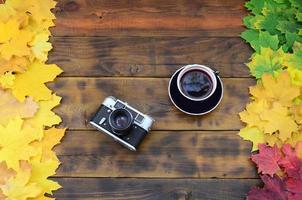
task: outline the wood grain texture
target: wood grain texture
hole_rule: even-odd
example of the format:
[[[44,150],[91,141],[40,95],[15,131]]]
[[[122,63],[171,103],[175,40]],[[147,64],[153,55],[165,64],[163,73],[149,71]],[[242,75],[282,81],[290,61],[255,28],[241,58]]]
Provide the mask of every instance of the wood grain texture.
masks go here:
[[[221,103],[216,110],[211,113],[204,116],[189,116],[177,110],[170,101],[168,94],[168,83],[169,79],[163,78],[59,78],[56,82],[51,84],[51,88],[59,95],[63,97],[62,105],[55,109],[58,114],[63,117],[63,125],[73,129],[85,129],[89,128],[87,125],[90,118],[95,113],[105,97],[112,95],[117,97],[125,101],[142,112],[154,117],[156,121],[153,128],[155,130],[237,130],[243,126],[239,120],[238,113],[243,110],[246,104],[249,100],[248,87],[254,84],[254,80],[247,78],[231,78],[223,79],[224,87],[224,97]]]
[[[53,30],[54,35],[59,36],[78,36],[123,35],[181,35],[223,36],[236,36],[244,30],[242,23],[242,19],[246,12],[243,6],[245,1],[243,0],[192,0],[188,1],[180,0],[147,0],[135,1],[119,0],[113,1],[91,0],[60,0],[57,7],[54,11],[57,17],[56,26]]]
[[[180,178],[182,177],[199,178],[253,178],[257,177],[253,164],[249,161],[251,144],[244,141],[238,136],[236,131],[153,131],[146,137],[137,152],[132,152],[115,142],[109,137],[98,131],[69,131],[61,144],[55,149],[62,163],[56,176],[71,177],[160,177]]]
[[[131,200],[199,200],[244,200],[246,194],[253,185],[260,184],[258,180],[247,179],[243,180],[232,180],[223,179],[225,180],[193,179],[113,179],[77,178],[75,179],[66,178],[62,179],[55,179],[63,185],[64,188],[54,193],[56,197],[61,200]]]
[[[192,37],[117,37],[105,36],[103,37],[57,37],[53,38],[54,49],[51,53],[49,62],[58,64],[65,72],[62,76],[113,76],[170,77],[174,71],[184,65],[192,63],[202,63],[210,66],[220,71],[222,77],[248,77],[249,73],[247,68],[243,63],[247,62],[251,53],[251,49],[239,38],[214,38]]]

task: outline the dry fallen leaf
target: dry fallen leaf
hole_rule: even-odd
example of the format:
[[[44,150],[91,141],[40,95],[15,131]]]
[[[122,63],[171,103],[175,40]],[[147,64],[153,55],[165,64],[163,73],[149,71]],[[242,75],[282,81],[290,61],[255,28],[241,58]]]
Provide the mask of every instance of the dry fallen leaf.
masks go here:
[[[1,188],[7,200],[27,200],[28,198],[32,198],[38,196],[43,191],[34,183],[29,183],[29,182],[31,175],[31,169],[29,166],[28,168],[24,168],[18,171],[18,172],[15,177],[11,177],[7,182],[5,185],[1,186]]]
[[[12,95],[10,91],[5,91],[0,89],[0,125],[6,125],[11,119],[20,116],[18,117],[25,118],[30,118],[34,116],[34,115],[37,111],[39,106],[38,105],[31,97],[26,98],[24,102],[20,102]]]

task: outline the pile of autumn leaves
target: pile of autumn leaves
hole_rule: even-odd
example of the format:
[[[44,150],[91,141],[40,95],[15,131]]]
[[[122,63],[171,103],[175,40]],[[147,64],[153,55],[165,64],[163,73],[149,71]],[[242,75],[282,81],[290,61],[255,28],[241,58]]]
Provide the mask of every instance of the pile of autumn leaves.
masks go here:
[[[248,29],[242,33],[242,37],[248,42],[255,51],[251,58],[251,61],[247,64],[252,74],[257,80],[257,85],[250,87],[252,102],[249,103],[244,111],[240,113],[240,119],[248,125],[245,128],[241,129],[239,135],[244,139],[253,142],[252,152],[256,151],[252,156],[252,161],[256,163],[259,172],[264,184],[263,188],[254,187],[248,194],[248,200],[302,200],[302,0],[252,0],[246,3],[246,7],[251,11],[251,15],[245,17],[244,22]]]
[[[56,3],[52,0],[6,0],[5,4],[0,4],[0,199],[15,200],[40,200],[53,199],[43,195],[48,194],[52,194],[52,191],[61,188],[59,184],[47,178],[54,175],[60,163],[54,151],[52,150],[55,145],[59,143],[64,134],[65,130],[52,127],[52,126],[61,122],[61,118],[51,111],[51,110],[60,103],[61,98],[52,93],[45,85],[45,83],[51,81],[63,71],[55,65],[45,64],[48,54],[52,47],[48,41],[50,34],[49,28],[54,25],[53,20],[56,18],[50,10],[55,7]]]

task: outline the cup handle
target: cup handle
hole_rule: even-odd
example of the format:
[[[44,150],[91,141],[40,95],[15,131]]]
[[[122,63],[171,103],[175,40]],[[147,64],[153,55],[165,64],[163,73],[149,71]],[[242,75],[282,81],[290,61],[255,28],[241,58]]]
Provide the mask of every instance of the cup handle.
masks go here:
[[[212,68],[212,70],[214,73],[214,74],[218,76],[220,72],[214,68]]]

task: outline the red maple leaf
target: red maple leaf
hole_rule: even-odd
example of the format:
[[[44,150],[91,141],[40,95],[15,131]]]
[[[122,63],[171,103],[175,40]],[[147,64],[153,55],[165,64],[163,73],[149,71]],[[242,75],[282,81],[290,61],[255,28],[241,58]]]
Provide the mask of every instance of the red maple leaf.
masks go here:
[[[285,180],[285,185],[287,190],[292,193],[299,195],[301,195],[302,198],[302,180],[300,179],[289,178]]]
[[[265,185],[264,186],[262,189],[254,187],[248,194],[248,200],[287,200],[287,194],[285,186],[283,181],[276,175],[272,177],[271,177],[267,175],[262,175],[261,178]]]
[[[252,161],[256,163],[258,167],[258,173],[267,174],[269,174],[271,177],[280,169],[278,163],[282,157],[280,151],[276,145],[273,147],[266,146],[265,144],[259,144],[259,153],[251,156]]]
[[[284,155],[284,157],[278,162],[280,166],[281,167],[282,167],[287,176],[295,179],[299,179],[302,180],[302,160],[298,158],[296,153],[289,144],[285,144],[287,145],[283,145],[282,151]]]

